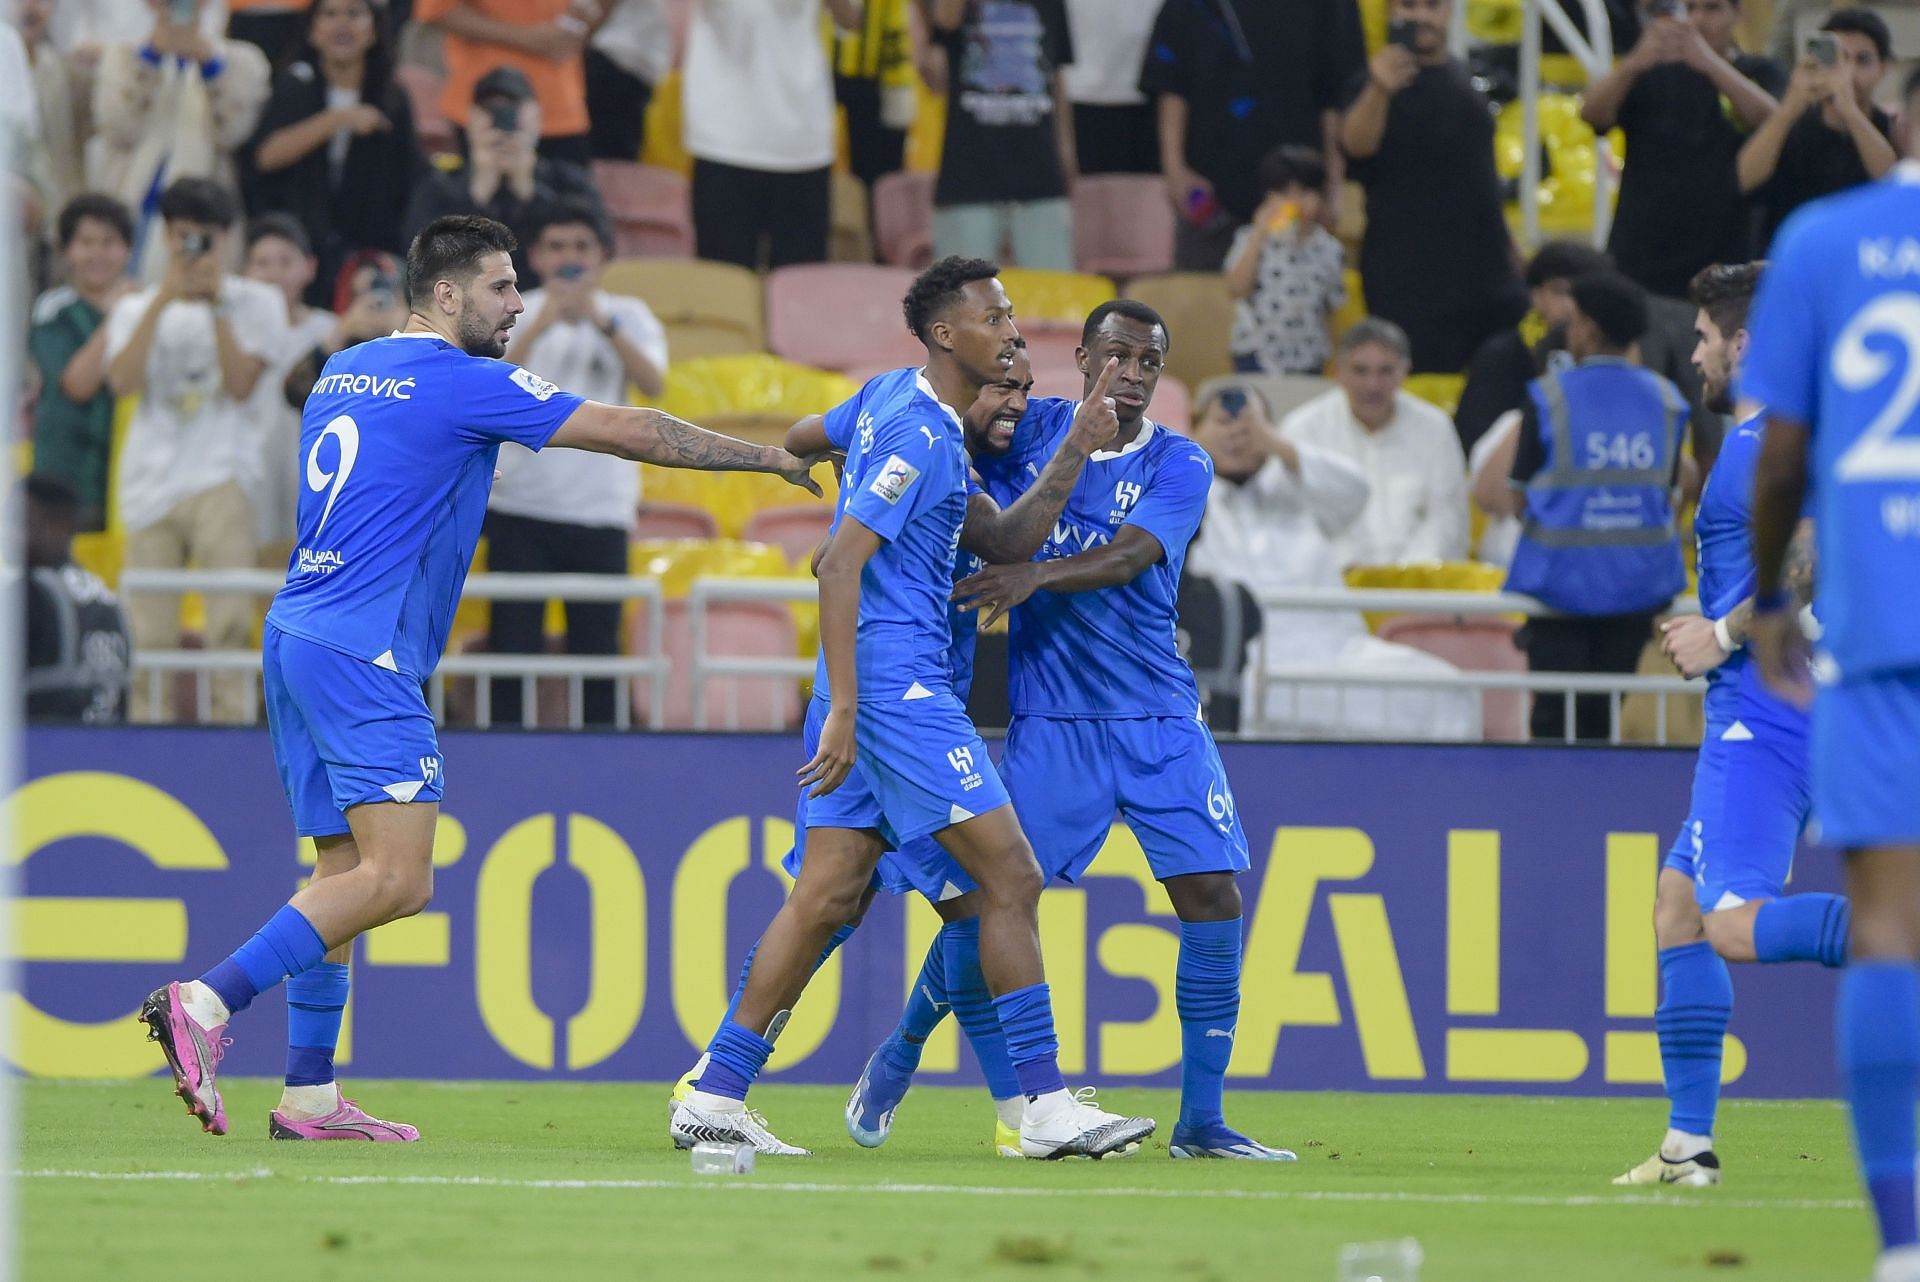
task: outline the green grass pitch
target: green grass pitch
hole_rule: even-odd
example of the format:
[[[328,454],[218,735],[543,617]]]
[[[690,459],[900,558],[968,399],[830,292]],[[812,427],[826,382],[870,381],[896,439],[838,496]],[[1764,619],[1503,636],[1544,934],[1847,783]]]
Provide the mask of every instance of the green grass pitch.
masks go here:
[[[909,1094],[885,1149],[864,1152],[844,1137],[841,1089],[765,1086],[754,1097],[781,1136],[816,1150],[812,1159],[763,1159],[750,1177],[697,1177],[665,1138],[665,1086],[643,1085],[353,1083],[349,1089],[375,1113],[417,1123],[426,1137],[416,1146],[270,1143],[265,1125],[278,1085],[256,1080],[226,1084],[232,1135],[206,1138],[157,1079],[132,1084],[21,1083],[19,1189],[24,1279],[315,1279],[474,1282],[487,1279],[981,1279],[1333,1280],[1342,1243],[1415,1236],[1427,1253],[1423,1282],[1717,1279],[1861,1282],[1871,1270],[1871,1226],[1855,1181],[1843,1108],[1830,1102],[1725,1104],[1719,1137],[1728,1181],[1716,1190],[1615,1190],[1607,1180],[1651,1151],[1665,1124],[1660,1101],[1230,1093],[1229,1116],[1255,1135],[1300,1151],[1298,1165],[1168,1161],[1165,1142],[1176,1103],[1170,1091],[1114,1090],[1107,1103],[1161,1118],[1160,1134],[1131,1159],[1025,1164],[992,1155],[990,1103],[978,1092],[924,1087]]]

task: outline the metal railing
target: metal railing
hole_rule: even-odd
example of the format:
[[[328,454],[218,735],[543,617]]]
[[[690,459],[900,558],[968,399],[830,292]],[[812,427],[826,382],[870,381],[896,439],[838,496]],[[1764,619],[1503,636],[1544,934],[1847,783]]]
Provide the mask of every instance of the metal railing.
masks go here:
[[[673,664],[665,649],[665,598],[659,579],[590,575],[513,575],[493,573],[469,577],[465,594],[480,599],[526,601],[566,600],[647,602],[644,654],[615,656],[468,653],[445,656],[429,683],[429,703],[437,719],[445,720],[447,679],[475,677],[475,723],[491,726],[491,677],[518,677],[522,683],[522,725],[535,715],[535,686],[540,677],[566,679],[569,726],[583,725],[583,682],[600,678],[617,681],[616,727],[631,727],[629,681],[649,682],[648,726],[661,729]],[[1566,738],[1574,739],[1576,696],[1603,695],[1608,699],[1611,742],[1622,740],[1623,699],[1636,695],[1653,696],[1655,743],[1669,741],[1667,696],[1701,697],[1705,683],[1669,676],[1460,670],[1446,673],[1360,673],[1329,668],[1268,671],[1256,644],[1252,663],[1253,709],[1264,708],[1267,693],[1275,687],[1335,687],[1344,705],[1347,689],[1414,690],[1484,694],[1494,690],[1559,695],[1566,701]],[[815,659],[796,655],[711,653],[713,607],[738,601],[786,605],[814,602],[817,586],[808,580],[716,577],[695,578],[687,600],[691,719],[694,729],[740,729],[736,682],[717,718],[710,686],[718,678],[802,681],[814,673]],[[1531,597],[1501,592],[1328,587],[1304,587],[1256,593],[1262,609],[1394,613],[1467,618],[1512,615],[1553,618],[1557,612]],[[128,570],[122,575],[122,591],[233,593],[270,597],[282,582],[273,571]],[[257,672],[260,656],[254,651],[141,650],[133,656],[136,673],[158,700],[170,673]],[[1693,597],[1679,597],[1664,613],[1698,613]],[[208,682],[200,682],[198,715],[210,717]],[[249,712],[257,714],[257,690],[248,682]]]
[[[478,725],[491,726],[492,677],[520,677],[523,726],[537,715],[537,681],[544,676],[566,680],[569,726],[584,725],[584,681],[607,678],[616,682],[615,728],[626,729],[632,725],[630,680],[649,681],[648,721],[651,729],[661,726],[671,665],[664,653],[664,593],[658,578],[581,574],[526,575],[491,573],[469,576],[462,598],[514,601],[646,602],[646,652],[640,655],[572,656],[475,653],[445,655],[428,684],[428,701],[437,720],[444,720],[448,679],[475,677],[475,718]],[[128,568],[121,573],[120,592],[235,594],[271,598],[285,582],[282,573],[264,570],[180,570]],[[137,650],[133,657],[135,680],[145,680],[154,706],[163,706],[167,673],[198,673],[257,672],[261,657],[253,650]],[[210,681],[197,682],[196,711],[201,720],[211,719]],[[250,680],[245,686],[249,719],[258,719],[258,692]]]
[[[1510,690],[1537,695],[1559,693],[1563,697],[1564,742],[1576,742],[1576,695],[1604,695],[1608,698],[1609,743],[1621,743],[1623,700],[1631,695],[1653,695],[1654,743],[1664,745],[1670,740],[1666,696],[1703,697],[1706,683],[1681,677],[1626,674],[1476,671],[1462,670],[1449,673],[1361,673],[1331,670],[1269,671],[1256,641],[1252,666],[1253,706],[1242,714],[1258,717],[1272,688],[1301,686],[1338,688],[1344,720],[1348,688],[1484,693]],[[1470,618],[1522,615],[1532,618],[1564,617],[1560,612],[1531,597],[1515,593],[1442,590],[1302,587],[1264,590],[1253,594],[1262,609],[1358,611]],[[1696,597],[1679,595],[1661,613],[1672,615],[1700,613]]]

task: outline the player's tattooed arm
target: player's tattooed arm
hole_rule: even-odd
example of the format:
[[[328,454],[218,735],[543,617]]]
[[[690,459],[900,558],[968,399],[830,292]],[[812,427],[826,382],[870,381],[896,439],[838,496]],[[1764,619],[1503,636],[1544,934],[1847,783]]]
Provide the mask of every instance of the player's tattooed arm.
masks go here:
[[[1164,550],[1156,537],[1138,526],[1123,525],[1108,545],[1066,557],[989,566],[954,585],[953,598],[963,610],[984,611],[983,625],[990,625],[1041,590],[1059,593],[1093,591],[1128,583],[1164,557]]]
[[[1815,583],[1815,545],[1813,524],[1810,519],[1803,519],[1796,528],[1787,547],[1782,568],[1782,582],[1796,608],[1804,608],[1812,603]],[[1738,646],[1744,646],[1751,637],[1754,603],[1751,597],[1739,603],[1725,617],[1729,638]]]
[[[797,456],[780,447],[757,444],[709,431],[652,408],[615,407],[588,401],[580,406],[551,438],[549,445],[582,449],[662,466],[700,470],[758,471],[775,474],[817,495],[822,492],[808,473],[822,459],[816,455]]]

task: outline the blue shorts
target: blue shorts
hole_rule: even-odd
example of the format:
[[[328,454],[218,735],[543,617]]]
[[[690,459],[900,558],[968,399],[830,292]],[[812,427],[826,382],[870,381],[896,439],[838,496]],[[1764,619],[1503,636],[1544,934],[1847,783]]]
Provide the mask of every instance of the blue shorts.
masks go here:
[[[1086,870],[1105,842],[1117,812],[1138,838],[1156,880],[1197,873],[1245,871],[1250,865],[1247,842],[1219,753],[1207,728],[1198,719],[1179,717],[1071,720],[1016,716],[1009,730],[1002,764],[1016,809],[1044,873],[1072,883]]]
[[[1842,681],[1819,688],[1813,712],[1813,764],[1815,807],[1822,842],[1846,848],[1920,843],[1920,670],[1910,669]]]
[[[1808,737],[1804,730],[1757,719],[1738,719],[1708,726],[1697,760],[1689,814],[1664,864],[1694,879],[1697,906],[1705,913],[1736,907],[1749,901],[1775,899],[1783,893],[1811,804]]]
[[[438,802],[443,795],[444,771],[433,719],[418,682],[406,676],[284,632],[269,623],[263,638],[263,678],[268,726],[274,754],[299,836],[337,835],[350,831],[344,812],[355,805],[383,802]]]
[[[875,873],[875,883],[895,894],[916,890],[935,904],[973,891],[976,885],[931,834],[1009,803],[1007,794],[980,738],[957,699],[945,692],[908,703],[862,703],[856,725],[858,762],[840,787],[825,797],[810,798],[802,790],[795,820],[795,847],[784,864],[797,877],[808,829],[818,827],[876,829],[890,848]],[[811,760],[830,705],[816,698],[809,703],[803,730],[803,753]]]

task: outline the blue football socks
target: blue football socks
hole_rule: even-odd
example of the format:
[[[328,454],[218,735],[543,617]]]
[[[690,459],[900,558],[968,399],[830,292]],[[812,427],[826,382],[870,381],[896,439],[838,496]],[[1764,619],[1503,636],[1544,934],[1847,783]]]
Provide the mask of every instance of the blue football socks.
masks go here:
[[[945,932],[952,927],[944,927],[932,942],[910,992],[899,1023],[879,1049],[889,1066],[903,1076],[910,1077],[918,1068],[926,1041],[948,1010]],[[972,922],[977,939],[977,924]]]
[[[326,1085],[336,1080],[334,1059],[350,985],[349,967],[344,964],[323,962],[287,981],[286,992],[288,1015],[288,1050],[285,1083],[290,1086]]]
[[[1044,982],[1009,991],[993,999],[993,1006],[1006,1038],[1008,1053],[1021,1094],[1035,1098],[1065,1089],[1065,1082],[1058,1065],[1058,1045],[1051,1006],[1049,986]]]
[[[1806,893],[1770,900],[1760,905],[1754,920],[1754,944],[1757,961],[1764,963],[1812,960],[1830,968],[1845,966],[1850,918],[1849,901],[1842,895],[1823,893]]]
[[[765,1038],[730,1020],[722,1024],[707,1048],[709,1063],[699,1083],[700,1091],[742,1101],[772,1052],[773,1044]]]
[[[1908,961],[1856,961],[1842,979],[1838,1004],[1837,1043],[1859,1159],[1880,1228],[1883,1247],[1888,1250],[1920,1244],[1920,1226],[1916,1222],[1916,1087],[1920,1082],[1920,970]]]
[[[1719,1096],[1724,1038],[1731,1016],[1733,995],[1728,965],[1705,940],[1658,952],[1663,993],[1654,1018],[1671,1109],[1669,1127],[1700,1136],[1712,1135]]]
[[[946,924],[935,943],[945,950],[944,970],[947,1000],[978,1061],[993,1099],[1009,1100],[1025,1093],[1009,1056],[1007,1037],[988,989],[980,963],[979,923],[977,918]]]
[[[1176,1006],[1182,1029],[1182,1085],[1179,1123],[1186,1127],[1221,1122],[1224,1080],[1232,1050],[1240,1000],[1242,919],[1220,921],[1180,922],[1180,945],[1176,969]]]
[[[247,1008],[255,997],[291,977],[301,975],[322,962],[328,948],[306,917],[290,905],[283,906],[257,933],[231,955],[200,977],[234,1015]]]

